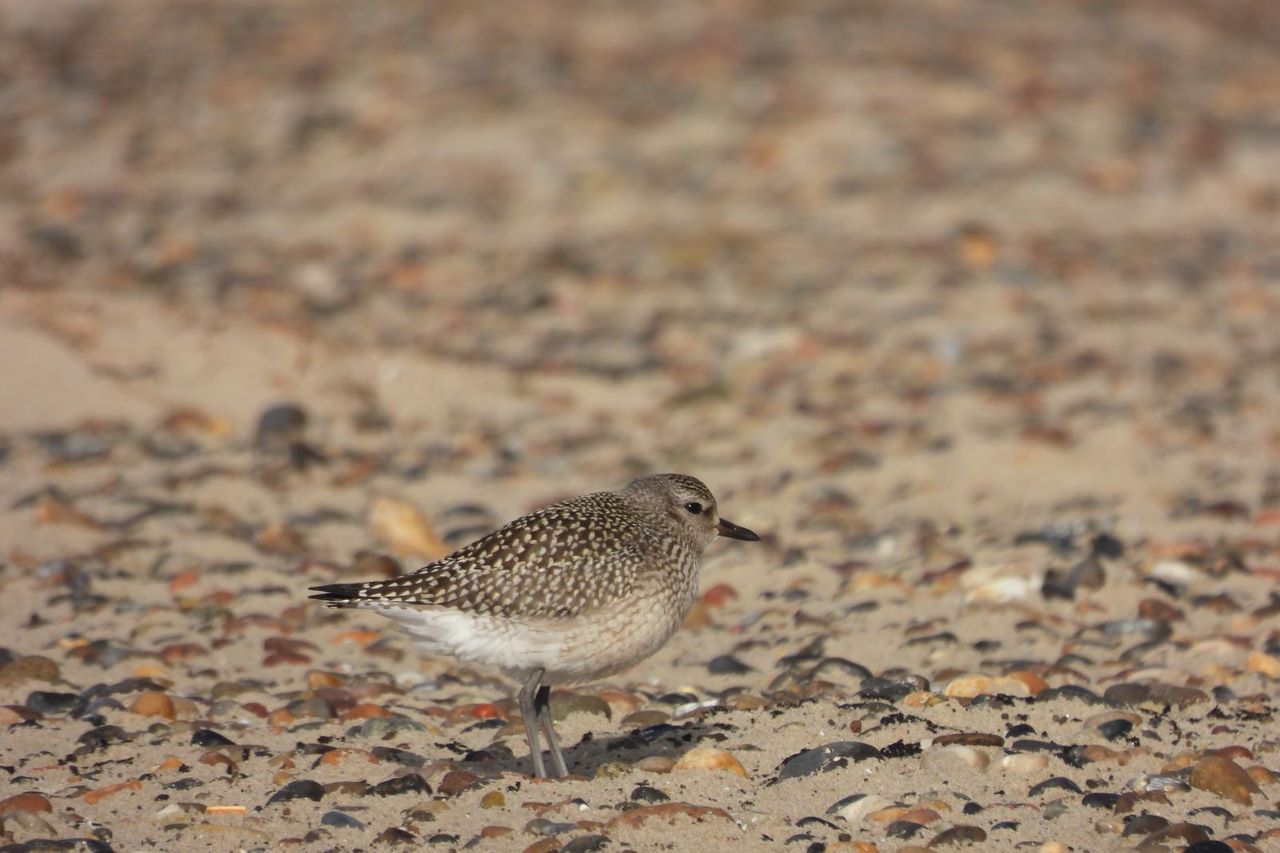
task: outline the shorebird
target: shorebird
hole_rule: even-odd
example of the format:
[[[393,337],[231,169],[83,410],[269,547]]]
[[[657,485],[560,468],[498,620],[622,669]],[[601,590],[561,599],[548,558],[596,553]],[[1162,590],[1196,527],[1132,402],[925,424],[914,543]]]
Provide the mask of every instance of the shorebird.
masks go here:
[[[718,536],[750,541],[760,536],[721,517],[714,496],[700,480],[686,475],[662,474],[639,477],[620,490],[593,493],[556,503],[515,520],[463,548],[412,573],[393,579],[316,586],[312,597],[335,607],[366,608],[397,620],[425,652],[498,667],[521,685],[517,696],[536,776],[548,778],[539,742],[539,728],[545,736],[556,776],[567,775],[567,766],[550,716],[550,685],[591,681],[620,671],[656,652],[677,630],[696,598],[702,553]]]

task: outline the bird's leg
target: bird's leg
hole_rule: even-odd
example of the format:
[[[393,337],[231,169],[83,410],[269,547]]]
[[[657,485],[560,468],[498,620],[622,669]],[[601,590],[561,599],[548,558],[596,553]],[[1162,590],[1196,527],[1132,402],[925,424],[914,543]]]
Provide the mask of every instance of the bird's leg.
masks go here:
[[[535,698],[544,669],[536,669],[529,674],[517,696],[518,704],[523,718],[535,773],[539,778],[547,778],[538,738],[539,721]]]
[[[534,699],[534,704],[538,722],[546,736],[551,754],[553,766],[559,778],[568,775],[567,768],[553,723],[549,706],[550,694],[550,685],[542,685],[538,690]]]

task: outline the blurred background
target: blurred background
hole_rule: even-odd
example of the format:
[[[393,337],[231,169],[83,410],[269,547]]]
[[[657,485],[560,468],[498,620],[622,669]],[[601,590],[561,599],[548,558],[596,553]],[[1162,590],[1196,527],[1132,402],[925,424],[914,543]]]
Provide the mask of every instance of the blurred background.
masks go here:
[[[809,448],[828,475],[877,467],[887,452],[947,453],[960,428],[1068,450],[1120,419],[1137,419],[1136,447],[1188,448],[1222,433],[1275,447],[1267,424],[1233,425],[1260,382],[1274,391],[1280,197],[1280,11],[1273,2],[1000,2],[996,0],[822,3],[110,2],[9,0],[0,6],[0,261],[11,333],[38,326],[43,341],[11,339],[18,424],[33,426],[73,415],[52,389],[72,381],[44,339],[105,348],[77,398],[110,413],[182,402],[211,408],[243,434],[272,396],[299,396],[316,376],[387,418],[439,418],[492,437],[494,465],[558,475],[577,462],[514,447],[553,412],[574,409],[573,444],[615,446],[628,469],[751,462]],[[495,400],[534,376],[589,383],[540,389],[535,405],[502,415]],[[274,334],[303,342],[283,353],[265,342]],[[443,375],[441,365],[492,372]]]

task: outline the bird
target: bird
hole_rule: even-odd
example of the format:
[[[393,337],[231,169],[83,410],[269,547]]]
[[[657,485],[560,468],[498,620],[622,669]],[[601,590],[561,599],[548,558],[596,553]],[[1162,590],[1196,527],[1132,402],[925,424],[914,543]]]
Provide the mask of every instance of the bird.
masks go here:
[[[556,777],[569,773],[550,715],[550,685],[590,682],[619,672],[658,651],[678,629],[697,597],[702,552],[719,537],[758,542],[759,535],[720,516],[715,497],[701,480],[681,473],[640,476],[620,489],[587,494],[557,502],[519,518],[417,571],[389,579],[315,586],[311,597],[332,607],[368,609],[396,620],[424,652],[498,668],[521,685],[516,698],[524,723],[535,776],[549,779],[539,742],[539,728],[545,737]]]

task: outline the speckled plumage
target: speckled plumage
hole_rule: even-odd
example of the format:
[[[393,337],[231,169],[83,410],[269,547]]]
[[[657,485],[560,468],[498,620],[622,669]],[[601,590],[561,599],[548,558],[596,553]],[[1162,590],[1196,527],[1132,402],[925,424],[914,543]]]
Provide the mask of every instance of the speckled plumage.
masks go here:
[[[446,557],[398,579],[317,586],[315,598],[334,606],[372,609],[399,621],[424,651],[495,666],[522,680],[521,709],[536,714],[545,729],[559,773],[565,766],[545,709],[546,684],[589,680],[619,671],[658,650],[678,627],[695,599],[702,552],[719,535],[751,540],[756,534],[719,518],[715,498],[701,481],[684,475],[666,474],[639,478],[618,491],[594,493],[556,503],[514,521]],[[526,725],[538,775],[545,775],[533,730]]]

